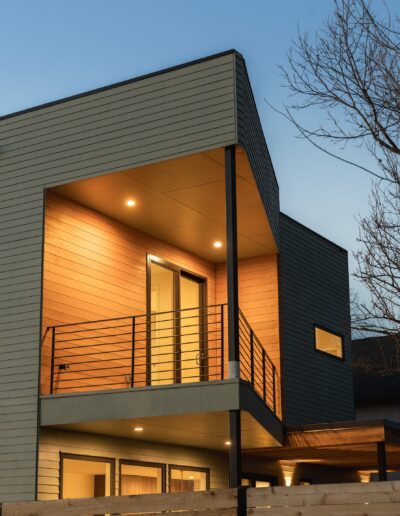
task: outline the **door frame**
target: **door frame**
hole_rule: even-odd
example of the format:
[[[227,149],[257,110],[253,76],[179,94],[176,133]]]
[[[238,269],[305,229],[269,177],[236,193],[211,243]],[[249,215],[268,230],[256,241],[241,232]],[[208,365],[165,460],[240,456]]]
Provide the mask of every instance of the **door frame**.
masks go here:
[[[207,277],[193,272],[185,268],[157,256],[147,253],[146,256],[146,318],[147,322],[146,327],[146,385],[151,387],[151,264],[153,263],[166,268],[174,273],[173,295],[174,309],[180,311],[180,291],[179,280],[181,275],[198,282],[201,286],[200,293],[200,326],[204,328],[205,320],[205,316],[204,312],[208,295],[208,289]],[[174,351],[176,358],[174,362],[174,383],[181,383],[181,374],[178,366],[181,362],[180,319],[176,318],[174,325],[175,338],[174,339]],[[205,381],[208,377],[208,364],[206,351],[207,349],[207,336],[205,332],[200,338],[200,353],[199,368],[200,372],[199,376],[201,381]]]

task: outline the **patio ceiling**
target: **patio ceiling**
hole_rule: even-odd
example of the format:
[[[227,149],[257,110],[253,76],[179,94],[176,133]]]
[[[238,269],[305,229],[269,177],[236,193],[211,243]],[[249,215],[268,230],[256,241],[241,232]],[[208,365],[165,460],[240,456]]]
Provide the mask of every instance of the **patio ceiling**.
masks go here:
[[[229,438],[229,411],[220,411],[218,412],[210,412],[141,418],[133,418],[61,425],[54,426],[54,428],[91,433],[161,443],[228,451],[229,447],[227,443]],[[250,413],[242,411],[241,417],[242,431],[242,449],[258,446],[276,446],[277,442],[273,437]],[[139,432],[135,431],[136,427],[144,430]]]
[[[77,202],[178,247],[184,249],[213,262],[225,262],[225,192],[224,169],[224,149],[216,149],[211,151],[149,165],[121,172],[113,173],[52,188],[58,194]],[[239,147],[237,153],[238,250],[240,258],[276,253],[277,249],[269,222],[245,152]],[[221,249],[213,248],[214,241],[221,241],[223,245]],[[129,208],[126,203],[130,199],[135,201],[135,206]]]

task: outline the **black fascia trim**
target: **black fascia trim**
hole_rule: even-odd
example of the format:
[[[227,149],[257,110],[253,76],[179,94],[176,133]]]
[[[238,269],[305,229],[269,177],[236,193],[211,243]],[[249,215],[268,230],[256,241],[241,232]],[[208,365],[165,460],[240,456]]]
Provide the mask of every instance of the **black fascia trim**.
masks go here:
[[[234,49],[225,51],[194,60],[146,74],[140,76],[115,83],[69,96],[59,99],[21,110],[0,116],[0,121],[42,109],[94,94],[113,89],[119,87],[134,83],[138,81],[181,69],[190,66],[204,62],[209,61],[231,54],[239,56],[243,59],[243,57],[239,52]]]

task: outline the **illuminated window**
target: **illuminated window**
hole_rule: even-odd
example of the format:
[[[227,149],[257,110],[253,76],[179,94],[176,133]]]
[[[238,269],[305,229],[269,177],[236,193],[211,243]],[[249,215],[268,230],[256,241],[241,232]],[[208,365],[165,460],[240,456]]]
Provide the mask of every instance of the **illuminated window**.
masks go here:
[[[267,475],[259,474],[245,473],[241,481],[241,485],[243,486],[263,488],[270,487],[278,484],[278,480],[276,477]]]
[[[343,337],[337,333],[315,326],[315,347],[317,350],[341,359],[343,358]]]
[[[97,457],[75,455],[65,454],[61,454],[61,498],[66,499],[99,497],[104,496],[109,496],[114,494],[115,471],[115,464],[113,459]]]
[[[120,495],[129,495],[146,494],[161,493],[165,491],[165,466],[161,464],[120,460]]]
[[[197,468],[174,466],[169,466],[169,492],[179,492],[202,491],[209,489],[209,470],[206,468]]]

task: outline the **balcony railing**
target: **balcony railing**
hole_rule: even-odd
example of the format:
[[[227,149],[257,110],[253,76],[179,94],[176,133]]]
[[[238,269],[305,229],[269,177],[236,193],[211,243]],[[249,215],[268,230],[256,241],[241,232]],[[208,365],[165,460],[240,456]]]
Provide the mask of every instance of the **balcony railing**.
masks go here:
[[[222,380],[228,378],[228,364],[227,349],[228,341],[226,304],[216,305],[112,319],[108,319],[53,326],[48,328],[51,344],[49,392],[53,394],[112,389],[131,388],[193,382]],[[240,340],[240,377],[249,382],[257,393],[273,411],[277,414],[277,391],[279,384],[276,368],[241,311],[239,318]]]

